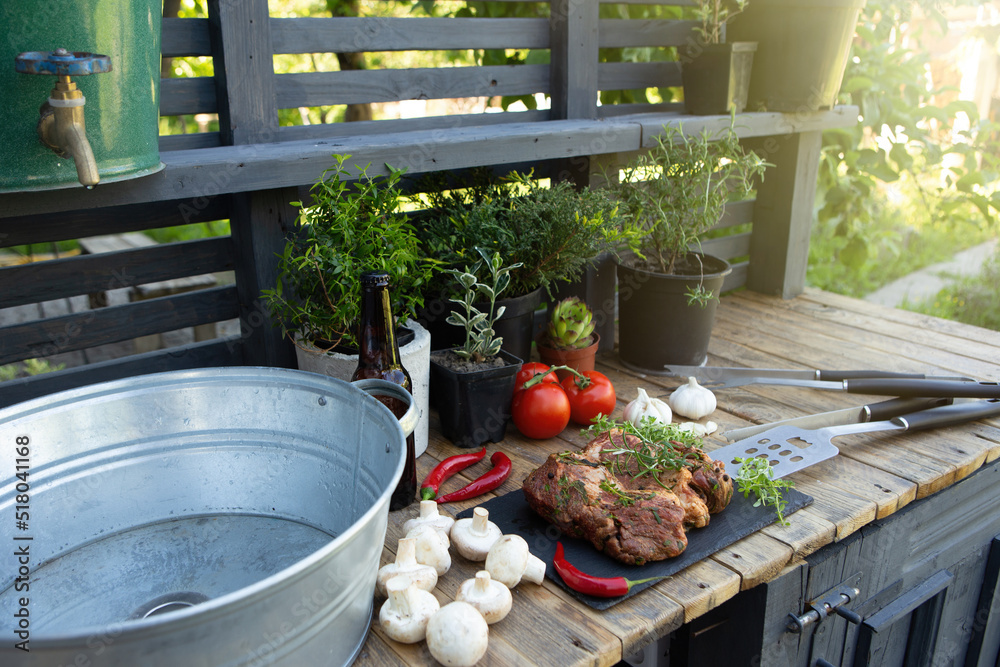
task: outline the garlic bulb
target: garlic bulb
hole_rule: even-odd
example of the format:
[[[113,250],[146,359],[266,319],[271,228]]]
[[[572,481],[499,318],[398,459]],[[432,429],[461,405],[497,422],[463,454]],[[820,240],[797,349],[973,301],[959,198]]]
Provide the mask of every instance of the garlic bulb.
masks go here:
[[[675,413],[693,420],[698,420],[712,413],[717,408],[717,400],[712,391],[700,385],[694,377],[688,377],[688,383],[675,389],[668,399],[669,405]]]
[[[718,428],[717,422],[709,421],[704,424],[689,421],[678,424],[678,429],[682,431],[689,431],[699,438],[714,433]]]
[[[650,398],[644,388],[638,388],[637,398],[628,403],[624,410],[624,420],[638,427],[644,417],[652,417],[656,423],[670,424],[672,417],[671,407],[665,402],[656,398]]]

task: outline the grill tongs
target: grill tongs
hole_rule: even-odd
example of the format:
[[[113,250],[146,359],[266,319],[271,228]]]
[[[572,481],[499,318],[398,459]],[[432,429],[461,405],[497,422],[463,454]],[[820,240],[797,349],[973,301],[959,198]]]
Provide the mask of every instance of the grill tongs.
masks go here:
[[[932,376],[871,370],[858,370],[842,371],[820,370],[763,369],[670,365],[665,367],[669,374],[677,376],[695,377],[702,386],[710,388],[736,387],[751,384],[785,385],[847,392],[861,394],[906,397],[973,398],[1000,398],[1000,382],[978,382],[970,378],[951,376]]]

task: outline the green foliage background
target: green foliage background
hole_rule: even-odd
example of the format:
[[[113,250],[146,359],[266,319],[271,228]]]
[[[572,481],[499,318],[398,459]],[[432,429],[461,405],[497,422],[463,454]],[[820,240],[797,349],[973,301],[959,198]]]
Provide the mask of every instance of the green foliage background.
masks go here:
[[[928,37],[943,34],[948,28],[942,9],[968,3],[964,0],[869,0],[862,13],[841,92],[841,102],[859,106],[862,121],[854,128],[824,132],[818,189],[818,212],[813,234],[808,275],[811,285],[859,297],[920,267],[949,257],[957,250],[996,236],[996,216],[1000,211],[998,126],[979,116],[974,103],[957,100],[956,91],[927,85],[931,54],[918,47]],[[933,20],[920,26],[914,22],[918,10]],[[968,116],[968,129],[960,130],[963,115]]]

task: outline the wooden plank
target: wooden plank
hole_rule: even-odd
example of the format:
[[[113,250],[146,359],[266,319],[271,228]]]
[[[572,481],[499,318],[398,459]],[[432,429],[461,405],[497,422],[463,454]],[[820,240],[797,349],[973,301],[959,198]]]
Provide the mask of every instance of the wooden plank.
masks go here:
[[[876,519],[881,519],[894,513],[915,499],[917,485],[913,482],[861,463],[845,456],[837,456],[831,459],[815,464],[797,474],[834,485],[857,496],[868,499],[876,504]]]
[[[474,49],[549,49],[548,20],[543,18],[450,18],[346,17],[324,18],[270,18],[273,50],[274,54],[289,54],[451,50]]]
[[[804,288],[822,135],[819,131],[808,131],[777,139],[769,139],[778,145],[772,150],[761,150],[757,153],[765,160],[775,165],[758,185],[755,209],[755,233],[751,241],[748,287],[755,291],[789,298],[802,292]]]
[[[37,300],[39,294],[57,298],[121,288],[210,272],[232,270],[235,266],[231,239],[227,236],[96,255],[75,257],[0,269],[0,308],[31,303]]]
[[[904,310],[892,308],[828,292],[823,292],[814,288],[806,289],[801,302],[807,307],[815,309],[834,309],[844,311],[845,314],[858,313],[864,314],[879,322],[895,323],[913,327],[921,331],[930,331],[960,338],[964,340],[983,343],[1000,348],[1000,332],[962,323]]]
[[[795,474],[790,476],[797,489],[813,497],[815,501],[809,507],[810,513],[828,520],[836,526],[836,539],[840,540],[858,531],[861,527],[870,523],[876,519],[876,502],[861,497],[821,479]]]
[[[467,127],[340,138],[325,142],[314,139],[247,146],[224,146],[199,150],[173,151],[160,155],[166,169],[147,177],[106,184],[91,191],[80,188],[52,191],[42,200],[32,193],[0,193],[0,209],[6,217],[185,198],[193,202],[222,193],[295,186],[313,182],[330,163],[330,152],[351,153],[358,162],[378,167],[386,162],[408,169],[411,173],[465,168],[487,164],[497,165],[566,157],[624,152],[639,149],[644,130],[660,132],[664,122],[682,126],[688,132],[727,126],[729,118],[684,116],[677,114],[627,115],[598,121],[556,120],[540,123],[516,123],[486,128]],[[786,127],[839,125],[855,107],[838,107],[834,110],[809,114],[745,114],[737,117],[740,136],[771,135]]]
[[[693,29],[701,24],[693,21],[654,19],[601,19],[599,24],[600,48],[663,47],[680,47],[693,40],[695,35]]]
[[[211,48],[208,19],[197,19],[163,18],[161,32],[161,56],[166,57],[211,56]]]
[[[741,590],[747,590],[776,577],[791,560],[793,552],[791,547],[759,532],[751,535],[715,553],[712,559],[738,573],[741,579]]]
[[[270,34],[270,22],[267,0],[243,0],[239,3],[225,0],[208,0],[209,25],[215,76],[214,81],[217,96],[221,142],[226,145],[252,144],[273,141],[278,127]]]
[[[55,353],[77,350],[145,335],[234,318],[238,313],[235,286],[228,286],[119,306],[112,306],[95,311],[57,317],[32,323],[0,327],[0,365],[27,358],[50,356]]]
[[[767,137],[761,149],[765,156],[780,153],[783,145],[776,139],[770,140],[772,136],[815,131],[840,127],[853,127],[857,122],[858,107],[854,106],[839,106],[829,111],[794,114],[786,114],[770,112],[739,114],[735,120],[737,134],[742,138]],[[617,117],[616,121],[632,121],[640,123],[643,129],[642,147],[647,148],[654,146],[654,136],[662,133],[663,126],[673,127],[690,135],[707,131],[712,134],[724,132],[730,127],[731,120],[728,115],[712,116],[688,116],[681,113],[651,113],[632,116],[628,115]]]
[[[530,94],[549,91],[549,67],[544,65],[504,65],[500,66],[363,70],[280,74],[275,77],[278,108],[307,107],[340,104],[352,104],[419,99],[437,99]]]
[[[788,525],[773,524],[761,530],[766,535],[791,547],[793,551],[793,557],[802,558],[822,547],[834,541],[836,534],[836,526],[831,522],[810,512],[806,509],[797,511],[787,518]]]
[[[182,78],[169,78],[161,79],[160,86],[160,100],[159,115],[164,116],[174,116],[186,114],[207,113],[217,113],[219,109],[218,96],[215,77],[186,77]]]
[[[701,250],[705,253],[728,260],[733,258],[745,256],[749,254],[751,241],[751,232],[746,232],[706,240],[701,243]]]
[[[819,346],[826,349],[834,337],[840,339],[840,347],[863,347],[873,364],[880,357],[890,360],[875,367],[881,368],[887,364],[917,372],[921,371],[939,374],[962,374],[979,379],[992,379],[999,376],[990,360],[994,355],[1000,363],[1000,348],[987,342],[968,341],[932,331],[915,336],[912,328],[889,323],[876,316],[846,313],[840,313],[828,318],[833,313],[792,301],[769,299],[763,295],[751,293],[734,306],[738,317],[744,312],[753,313],[749,320],[756,326],[763,326],[773,331],[780,325],[779,335],[787,328],[791,332],[787,336],[797,336],[809,343],[823,340]]]
[[[243,270],[237,271],[236,282],[239,298],[239,316],[244,344],[245,364],[296,368],[295,353],[291,342],[284,337],[261,297],[262,290],[274,288],[278,281],[277,256],[283,251],[288,237],[294,231],[298,210],[289,203],[296,198],[297,191],[293,188],[252,192],[234,198],[231,230],[236,256],[236,265]]]
[[[711,560],[704,560],[686,568],[677,574],[652,587],[683,605],[686,622],[698,617],[736,595],[740,589],[740,576],[730,569]]]
[[[597,64],[598,82],[598,89],[603,90],[620,90],[639,89],[655,87],[675,87],[681,85],[680,64],[675,62],[652,62],[642,63],[620,62],[605,62]]]
[[[206,367],[236,365],[240,363],[241,355],[240,350],[241,344],[237,338],[223,338],[116,359],[0,383],[0,407],[85,385],[148,373]]]
[[[176,135],[161,135],[159,139],[159,150],[162,152],[176,150],[185,150],[216,147],[221,144],[218,132],[201,132],[197,133]]]
[[[531,110],[518,112],[463,114],[414,118],[367,121],[356,121],[345,123],[287,126],[278,129],[280,140],[329,139],[333,137],[340,137],[433,130],[438,132],[467,127],[479,127],[527,122],[535,123],[549,120],[550,116],[549,110]]]
[[[551,53],[550,62],[551,82],[550,86],[552,117],[556,119],[596,118],[598,83],[597,70],[592,66],[598,59],[598,37],[599,11],[596,3],[576,2],[572,0],[552,0],[550,28]]]
[[[202,197],[160,202],[154,207],[145,203],[97,208],[86,207],[79,210],[65,210],[35,215],[16,215],[9,217],[2,217],[4,233],[0,234],[0,247],[53,242],[106,234],[115,234],[224,219],[229,218],[229,196],[218,197],[208,192]]]

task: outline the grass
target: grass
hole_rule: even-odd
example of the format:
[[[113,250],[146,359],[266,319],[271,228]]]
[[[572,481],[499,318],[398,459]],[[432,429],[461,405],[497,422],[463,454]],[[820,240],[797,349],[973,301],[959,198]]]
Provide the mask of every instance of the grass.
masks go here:
[[[1000,303],[997,298],[997,286],[1000,282],[1000,251],[984,265],[982,272],[975,276],[959,278],[951,285],[943,289],[932,299],[915,304],[905,303],[900,306],[905,309],[994,330],[1000,331]]]
[[[840,233],[845,227],[840,221],[816,224],[812,233],[807,280],[810,285],[824,290],[860,298],[899,278],[932,264],[951,259],[956,252],[997,237],[996,224],[988,224],[977,211],[956,209],[944,215],[927,208],[919,197],[904,190],[879,197],[873,204],[874,215],[867,227],[851,239]],[[1000,331],[1000,301],[996,297],[1000,271],[1000,252],[978,276],[959,279],[927,302],[899,304],[900,308]]]

